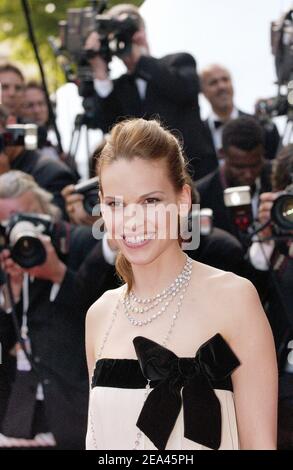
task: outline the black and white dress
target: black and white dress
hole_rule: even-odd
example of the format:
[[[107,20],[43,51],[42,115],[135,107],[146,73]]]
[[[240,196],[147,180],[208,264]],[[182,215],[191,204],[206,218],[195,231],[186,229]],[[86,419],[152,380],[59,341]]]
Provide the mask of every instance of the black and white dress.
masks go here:
[[[138,450],[170,449],[175,450],[238,449],[238,435],[231,377],[233,370],[241,364],[229,346],[220,334],[216,334],[200,347],[193,358],[179,358],[173,352],[157,343],[144,337],[136,337],[133,341],[138,359],[112,359],[102,358],[97,361],[92,381],[90,395],[88,428],[86,443],[86,449],[113,450],[133,450],[139,430],[141,434]],[[146,386],[149,381],[151,388],[145,401]]]

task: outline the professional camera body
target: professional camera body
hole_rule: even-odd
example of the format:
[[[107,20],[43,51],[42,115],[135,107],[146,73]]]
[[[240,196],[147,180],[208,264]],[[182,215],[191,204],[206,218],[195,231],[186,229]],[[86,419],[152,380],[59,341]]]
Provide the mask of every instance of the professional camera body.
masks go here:
[[[135,14],[129,13],[122,16],[121,19],[115,19],[106,14],[97,14],[97,10],[91,7],[78,9],[76,8],[67,10],[67,20],[59,21],[59,33],[61,45],[60,51],[67,52],[76,64],[86,65],[89,59],[93,58],[98,52],[91,50],[84,50],[84,43],[91,32],[96,31],[100,35],[101,46],[99,53],[108,64],[114,56],[122,57],[131,51],[131,43],[133,35],[139,28],[139,23],[138,18]]]
[[[41,214],[23,213],[19,213],[13,215],[9,220],[0,224],[0,251],[6,248],[10,250],[12,259],[20,266],[24,268],[31,268],[43,264],[46,260],[46,251],[39,237],[40,234],[48,235],[51,239],[53,245],[61,259],[68,253],[69,241],[69,226],[66,222],[55,223],[50,216]]]
[[[129,13],[124,15],[119,19],[112,18],[107,15],[96,15],[96,30],[99,34],[101,39],[101,44],[102,44],[100,53],[103,58],[107,61],[111,60],[113,56],[116,56],[122,58],[131,52],[133,35],[139,30],[139,22],[137,16],[134,14]]]
[[[271,219],[274,226],[274,231],[278,234],[284,235],[287,234],[292,237],[293,235],[293,183],[282,192],[274,202],[273,206],[271,210]]]
[[[55,55],[61,58],[60,63],[66,76],[66,79],[77,84],[80,96],[84,97],[83,106],[85,111],[82,121],[78,122],[79,126],[84,124],[90,128],[97,128],[96,122],[97,104],[94,99],[95,93],[92,70],[88,60],[99,55],[109,64],[114,56],[121,58],[130,53],[132,45],[132,38],[134,34],[139,28],[139,18],[133,13],[129,13],[122,15],[119,19],[113,18],[106,14],[102,14],[107,7],[107,1],[102,0],[99,2],[92,2],[94,6],[83,8],[71,8],[67,10],[67,19],[59,22],[59,45],[53,37],[48,38]],[[99,34],[101,46],[98,52],[94,50],[84,50],[85,42],[89,35],[95,31]]]
[[[237,229],[238,233],[253,235],[254,231],[253,222],[253,218],[251,202],[251,191],[249,186],[236,187],[228,188],[224,190],[224,199],[225,205],[229,210],[232,222]],[[292,238],[293,234],[293,182],[276,199],[271,210],[271,221],[273,228],[274,236],[279,237]]]
[[[92,215],[93,208],[99,203],[99,194],[98,196],[99,188],[99,179],[98,177],[94,177],[84,182],[78,183],[74,188],[74,193],[83,194],[84,198],[83,203],[85,211],[90,215]]]
[[[11,146],[24,146],[28,150],[35,150],[38,145],[38,135],[37,126],[34,124],[15,124],[6,126],[4,132],[0,133],[0,152],[3,152],[6,147]]]

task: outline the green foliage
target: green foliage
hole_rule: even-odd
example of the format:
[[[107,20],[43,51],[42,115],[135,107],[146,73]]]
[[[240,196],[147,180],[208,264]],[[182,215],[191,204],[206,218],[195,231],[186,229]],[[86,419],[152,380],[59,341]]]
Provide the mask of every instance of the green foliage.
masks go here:
[[[91,2],[87,0],[27,0],[30,7],[35,36],[40,49],[40,54],[43,61],[47,79],[51,91],[64,82],[64,77],[47,41],[48,36],[58,36],[58,21],[66,18],[66,12],[68,8],[77,8],[90,6]],[[1,0],[0,5],[0,39],[2,43],[8,43],[11,53],[8,57],[9,61],[15,61],[29,78],[39,78],[39,73],[36,65],[33,51],[28,36],[26,22],[23,12],[21,0]],[[109,0],[109,7],[121,3],[132,3],[140,6],[144,0],[127,0],[123,2],[120,0]],[[55,12],[47,13],[48,4],[52,4],[56,6]]]

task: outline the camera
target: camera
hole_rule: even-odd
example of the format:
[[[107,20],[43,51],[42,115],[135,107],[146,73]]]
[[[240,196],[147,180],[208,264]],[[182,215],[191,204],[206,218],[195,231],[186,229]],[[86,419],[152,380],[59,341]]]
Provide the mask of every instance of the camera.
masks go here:
[[[41,214],[19,213],[13,215],[8,221],[0,223],[0,251],[6,248],[10,250],[12,259],[20,266],[24,268],[31,268],[43,264],[46,260],[46,251],[39,237],[40,234],[48,235],[51,239],[52,243],[58,254],[61,258],[68,253],[69,233],[67,224],[63,222],[55,223],[50,216]]]
[[[35,150],[38,146],[38,132],[36,124],[14,124],[6,126],[4,132],[0,133],[0,152],[4,151],[5,148],[9,146],[24,146],[28,150]]]
[[[100,37],[101,46],[98,54],[103,57],[108,64],[116,54],[120,58],[131,51],[131,43],[133,35],[139,28],[139,22],[137,16],[131,13],[122,15],[121,19],[113,18],[106,14],[97,14],[97,10],[91,7],[79,8],[68,9],[67,14],[67,20],[63,20],[59,23],[60,51],[67,52],[73,59],[75,63],[81,66],[89,65],[87,61],[97,55],[97,51],[84,49],[84,43],[91,32],[96,31]]]
[[[278,95],[280,96],[259,100],[255,107],[255,114],[257,118],[261,121],[265,121],[269,118],[273,117],[282,116],[287,114],[289,109],[289,96],[283,95]]]
[[[107,61],[114,56],[121,58],[131,52],[132,42],[132,37],[139,28],[139,22],[137,16],[134,14],[129,13],[124,15],[119,19],[112,18],[106,15],[96,15],[96,29],[101,39],[101,49],[100,54]]]
[[[98,102],[95,98],[96,94],[94,86],[92,70],[89,60],[98,55],[104,59],[108,65],[111,61],[114,55],[121,58],[130,53],[132,45],[132,38],[135,32],[139,29],[140,25],[139,18],[133,13],[127,13],[121,16],[117,19],[103,13],[107,6],[107,0],[100,0],[99,2],[93,1],[92,6],[83,8],[71,8],[67,10],[67,15],[66,20],[59,21],[59,41],[50,36],[48,40],[55,56],[60,58],[59,62],[65,74],[67,81],[76,83],[79,94],[83,99],[84,114],[78,116],[76,123],[77,127],[84,125],[93,129],[99,127],[100,117],[100,111]],[[99,35],[100,39],[100,46],[99,51],[83,48],[89,34],[96,31]]]
[[[240,233],[247,233],[249,228],[253,221],[252,209],[251,204],[251,190],[250,186],[240,186],[238,187],[231,187],[224,190],[224,201],[225,205],[229,210],[232,222]]]
[[[84,198],[83,203],[85,211],[90,215],[92,215],[93,208],[94,208],[97,203],[98,205],[99,199],[98,193],[99,191],[99,181],[98,177],[93,177],[93,178],[75,185],[74,190],[75,193],[83,194]]]
[[[275,200],[273,206],[271,210],[271,220],[276,228],[283,233],[289,231],[293,231],[293,183],[288,186],[284,192]]]
[[[59,21],[59,45],[53,37],[48,38],[50,44],[56,57],[62,58],[61,64],[68,80],[76,82],[79,87],[80,96],[87,97],[94,93],[94,88],[92,84],[92,74],[90,65],[88,61],[97,55],[101,56],[105,60],[108,65],[114,56],[122,57],[131,51],[131,44],[133,35],[139,28],[139,18],[133,13],[128,13],[123,15],[118,19],[105,14],[100,14],[106,9],[107,2],[100,1],[99,6],[95,6],[83,8],[71,8],[67,10],[67,16],[66,20]],[[99,51],[84,49],[85,42],[89,35],[95,31],[99,34],[101,43]]]

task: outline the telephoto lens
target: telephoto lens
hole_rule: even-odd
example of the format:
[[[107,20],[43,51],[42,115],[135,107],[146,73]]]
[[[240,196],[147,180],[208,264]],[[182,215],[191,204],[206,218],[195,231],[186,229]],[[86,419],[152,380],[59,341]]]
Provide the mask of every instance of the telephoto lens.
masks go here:
[[[12,228],[9,234],[9,242],[12,259],[23,268],[31,268],[44,263],[46,259],[46,251],[39,237],[40,232],[36,226],[30,221],[20,221]]]
[[[291,187],[289,191],[287,191],[279,196],[274,202],[273,206],[271,210],[271,218],[273,223],[280,229],[284,231],[293,231],[293,187]]]
[[[93,208],[98,204],[99,200],[98,191],[99,193],[99,182],[98,177],[94,177],[84,182],[80,183],[75,186],[75,193],[83,194],[84,198],[83,203],[85,211],[90,215],[92,215]]]

